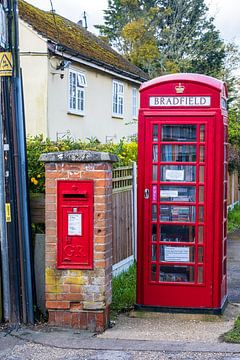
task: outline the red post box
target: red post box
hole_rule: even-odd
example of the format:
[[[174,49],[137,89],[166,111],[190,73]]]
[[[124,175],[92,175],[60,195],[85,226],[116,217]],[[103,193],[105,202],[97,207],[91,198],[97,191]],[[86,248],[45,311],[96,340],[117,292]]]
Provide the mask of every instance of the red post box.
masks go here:
[[[227,89],[223,82],[207,76],[194,74],[175,74],[157,78],[142,85],[140,92],[141,99],[139,117],[138,210],[138,262],[137,285],[137,306],[151,309],[179,311],[190,311],[220,313],[224,307],[227,297],[227,276],[226,272],[227,240],[227,99]]]
[[[58,237],[57,250],[57,268],[62,269],[92,269],[93,263],[93,181],[87,181],[59,180],[57,184],[57,233]]]

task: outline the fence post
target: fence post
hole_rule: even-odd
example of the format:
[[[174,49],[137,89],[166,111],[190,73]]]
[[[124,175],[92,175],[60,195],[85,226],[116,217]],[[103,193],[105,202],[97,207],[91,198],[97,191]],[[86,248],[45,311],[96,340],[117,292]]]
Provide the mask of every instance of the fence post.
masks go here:
[[[134,259],[136,260],[137,256],[137,167],[136,162],[133,162],[133,170],[132,174],[133,178],[132,185],[132,194],[133,198],[132,205],[133,229],[133,233],[132,242]]]

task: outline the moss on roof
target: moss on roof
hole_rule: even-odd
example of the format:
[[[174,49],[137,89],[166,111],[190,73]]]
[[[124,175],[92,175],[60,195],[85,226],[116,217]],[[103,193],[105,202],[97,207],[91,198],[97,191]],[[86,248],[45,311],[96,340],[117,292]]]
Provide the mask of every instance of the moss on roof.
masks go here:
[[[90,60],[91,59],[114,68],[114,69],[130,73],[129,76],[134,78],[139,77],[146,80],[148,77],[143,71],[128,61],[114,50],[107,44],[96,36],[73,22],[59,15],[55,14],[55,16],[50,12],[46,12],[35,7],[29,4],[23,0],[19,0],[19,14],[20,18],[31,26],[37,32],[49,40],[77,53],[77,54],[81,59],[81,56]]]

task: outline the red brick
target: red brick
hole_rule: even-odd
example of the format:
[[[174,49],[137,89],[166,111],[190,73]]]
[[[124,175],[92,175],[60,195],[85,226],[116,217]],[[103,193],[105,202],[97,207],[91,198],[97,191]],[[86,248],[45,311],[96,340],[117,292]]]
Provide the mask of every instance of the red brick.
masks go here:
[[[80,293],[82,289],[82,285],[70,285],[70,292],[73,293]]]
[[[53,163],[45,163],[45,170],[46,172],[51,171],[55,169],[56,169],[57,164]]]
[[[69,301],[46,301],[46,308],[49,309],[69,309],[70,303]]]
[[[64,317],[64,312],[62,311],[56,311],[55,314],[55,324],[59,326],[62,326],[63,325]]]
[[[73,311],[74,312],[82,310],[82,303],[78,302],[70,302],[70,311]]]
[[[52,194],[47,194],[49,195],[45,196],[45,202],[48,203],[56,203],[56,195]]]
[[[49,311],[48,314],[48,322],[50,325],[55,324],[55,311]]]
[[[85,312],[81,312],[80,315],[80,327],[82,330],[86,330],[87,328],[87,313]]]
[[[66,326],[70,326],[72,321],[72,314],[69,312],[65,311],[63,314],[63,324]]]
[[[45,299],[46,301],[50,301],[57,300],[57,294],[55,293],[45,293]]]
[[[57,294],[57,300],[74,301],[82,301],[83,299],[83,295],[79,293],[66,293],[62,294]]]
[[[79,322],[80,318],[80,314],[78,313],[72,313],[72,322],[71,324],[73,328],[79,328],[80,326],[80,320]]]

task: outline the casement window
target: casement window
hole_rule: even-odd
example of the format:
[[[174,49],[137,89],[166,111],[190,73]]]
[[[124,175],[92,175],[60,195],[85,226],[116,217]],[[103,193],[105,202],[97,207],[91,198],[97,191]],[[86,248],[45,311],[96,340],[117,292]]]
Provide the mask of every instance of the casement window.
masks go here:
[[[123,83],[117,81],[113,81],[113,85],[112,102],[112,112],[113,116],[123,117],[124,103],[124,87]]]
[[[132,90],[132,116],[135,120],[137,118],[138,114],[138,89],[133,87]]]
[[[86,82],[86,78],[85,74],[70,69],[69,72],[69,112],[76,114],[78,114],[83,115],[85,111],[85,88],[87,84]]]

